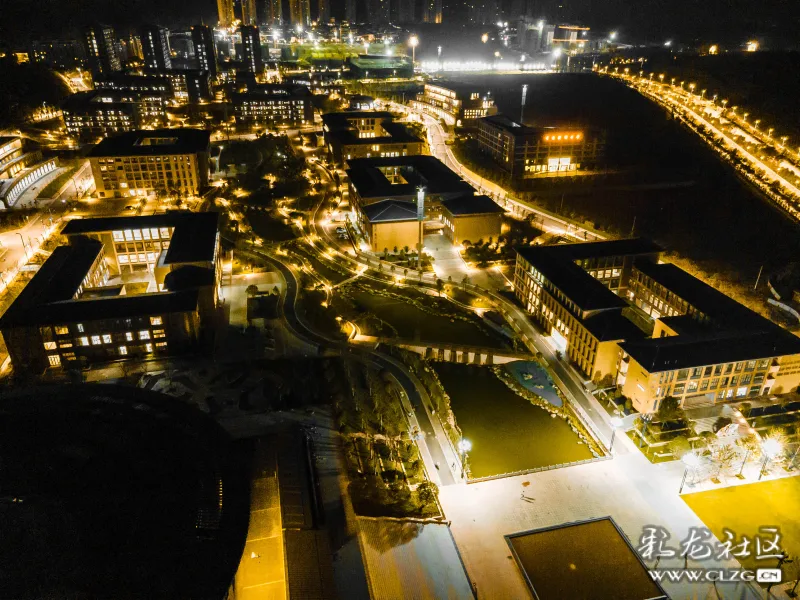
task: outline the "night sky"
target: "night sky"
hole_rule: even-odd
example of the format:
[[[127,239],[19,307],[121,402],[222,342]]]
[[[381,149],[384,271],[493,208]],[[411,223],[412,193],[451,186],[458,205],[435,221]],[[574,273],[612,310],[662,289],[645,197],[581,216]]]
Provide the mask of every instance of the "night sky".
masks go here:
[[[749,0],[558,0],[559,12],[565,20],[580,21],[601,32],[618,29],[622,41],[657,41],[669,38],[687,43],[712,41],[732,44],[753,37],[767,38],[776,46],[798,43],[800,26],[800,3],[795,0],[767,0],[756,2]],[[112,24],[122,32],[145,21],[153,21],[172,27],[183,26],[199,21],[202,16],[209,24],[216,21],[216,0],[3,0],[3,17],[0,21],[0,41],[18,45],[26,40],[74,34],[80,26],[93,19]],[[533,3],[542,9],[536,12],[547,13],[548,0],[538,0]],[[346,0],[331,0],[335,8]],[[444,0],[457,3],[462,0]]]

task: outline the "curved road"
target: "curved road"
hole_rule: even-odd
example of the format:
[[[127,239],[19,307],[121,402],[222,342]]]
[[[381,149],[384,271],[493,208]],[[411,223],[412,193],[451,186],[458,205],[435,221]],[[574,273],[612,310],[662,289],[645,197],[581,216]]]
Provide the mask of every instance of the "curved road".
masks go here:
[[[385,369],[393,375],[405,391],[406,395],[413,409],[421,431],[425,433],[426,445],[434,462],[443,467],[436,471],[440,485],[452,485],[457,482],[449,466],[448,460],[435,433],[435,429],[423,401],[423,396],[401,362],[376,351],[368,351],[351,347],[346,343],[328,338],[314,331],[301,320],[296,309],[299,285],[295,275],[283,262],[259,251],[250,251],[266,261],[280,272],[286,282],[286,294],[281,309],[282,315],[293,333],[298,337],[319,345],[320,348],[333,347],[337,349],[343,354],[348,354],[361,360],[374,363],[377,367]]]

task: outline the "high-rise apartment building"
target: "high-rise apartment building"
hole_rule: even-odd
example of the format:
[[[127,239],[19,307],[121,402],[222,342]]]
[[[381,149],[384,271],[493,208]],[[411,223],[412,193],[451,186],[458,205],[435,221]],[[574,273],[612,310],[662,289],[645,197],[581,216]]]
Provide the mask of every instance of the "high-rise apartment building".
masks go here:
[[[208,72],[210,79],[215,79],[218,73],[216,51],[214,42],[213,33],[210,27],[206,25],[195,25],[191,27],[191,35],[195,58],[199,69]]]
[[[300,25],[304,27],[310,24],[310,0],[289,0],[290,18],[291,25],[296,26]]]
[[[246,70],[252,73],[261,73],[263,70],[263,60],[262,56],[259,32],[258,28],[252,25],[242,25],[240,30],[242,41],[242,62],[245,64]]]
[[[234,14],[234,5],[233,0],[217,0],[218,13],[219,25],[222,27],[228,27],[232,26],[236,18]]]
[[[112,72],[121,70],[121,63],[116,49],[114,29],[107,25],[95,24],[86,28],[84,32],[84,41],[89,68],[95,75],[100,74],[107,74]]]
[[[235,17],[240,19],[243,25],[256,25],[257,21],[256,0],[235,0],[234,5],[234,9]]]
[[[258,5],[259,24],[266,26],[281,26],[283,23],[283,9],[281,0],[259,0]]]
[[[140,30],[140,38],[146,67],[158,70],[167,70],[172,68],[168,32],[166,28],[156,25],[148,24],[142,26]]]

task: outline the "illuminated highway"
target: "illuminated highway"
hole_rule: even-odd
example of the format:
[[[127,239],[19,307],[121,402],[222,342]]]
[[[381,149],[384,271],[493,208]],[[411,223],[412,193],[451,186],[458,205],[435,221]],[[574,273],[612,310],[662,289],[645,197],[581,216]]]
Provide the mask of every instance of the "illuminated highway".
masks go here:
[[[688,89],[684,87],[685,81],[676,86],[675,78],[669,83],[663,83],[664,75],[654,79],[652,74],[648,77],[638,76],[623,72],[609,72],[605,66],[600,73],[612,76],[623,81],[646,97],[671,111],[715,149],[721,157],[735,165],[734,155],[739,157],[749,170],[737,167],[738,171],[760,190],[762,194],[795,219],[800,220],[800,151],[792,152],[786,144],[788,137],[774,138],[772,127],[764,131],[759,128],[760,120],[748,121],[749,113],[737,113],[738,107],[727,107],[728,100],[717,101],[717,97],[705,98],[705,90],[701,90],[699,95],[695,93],[695,84],[689,84]]]

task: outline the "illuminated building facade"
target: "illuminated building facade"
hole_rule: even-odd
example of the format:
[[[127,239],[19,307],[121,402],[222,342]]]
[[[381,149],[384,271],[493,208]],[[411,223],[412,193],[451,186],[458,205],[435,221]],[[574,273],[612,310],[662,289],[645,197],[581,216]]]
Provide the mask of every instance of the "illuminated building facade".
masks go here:
[[[488,196],[468,194],[463,196],[441,201],[442,210],[440,219],[444,225],[443,232],[448,239],[458,246],[466,241],[474,243],[491,239],[497,240],[501,233],[503,209]]]
[[[94,76],[113,73],[121,70],[121,63],[117,52],[115,32],[113,28],[107,25],[95,24],[85,28],[83,39],[88,65]]]
[[[70,221],[62,232],[70,244],[57,247],[1,318],[0,327],[15,372],[37,375],[47,368],[79,368],[92,363],[148,358],[188,351],[213,341],[219,295],[220,259],[217,213],[174,212],[155,216],[84,219]],[[126,294],[125,272],[133,268],[121,259],[131,256],[153,256],[153,261],[137,261],[136,270],[149,274],[149,288],[146,293]],[[127,251],[132,245],[142,250],[137,253]]]
[[[67,135],[80,142],[95,142],[109,136],[139,128],[163,126],[166,122],[167,96],[162,92],[127,92],[101,89],[70,95],[61,105],[63,119]]]
[[[233,94],[232,97],[237,125],[245,128],[260,125],[302,125],[312,123],[314,118],[313,95],[307,86],[295,85],[264,84],[249,87],[247,92]]]
[[[23,193],[28,188],[42,177],[55,170],[58,166],[58,159],[53,157],[42,161],[42,154],[40,150],[24,151],[22,138],[0,136],[0,201],[6,209],[12,208]]]
[[[394,123],[392,114],[388,112],[354,111],[324,114],[322,118],[324,139],[330,160],[342,164],[358,158],[385,157],[401,157],[418,155],[422,152],[423,142],[400,123]]]
[[[449,125],[462,126],[471,125],[475,123],[477,119],[497,114],[497,109],[488,91],[465,90],[462,85],[455,85],[445,82],[425,83],[424,92],[417,95],[416,99],[411,101],[412,108],[422,111],[442,120]]]
[[[519,248],[514,280],[515,294],[534,320],[550,335],[553,343],[587,379],[619,386],[640,413],[657,412],[660,402],[667,396],[676,397],[684,408],[795,390],[800,382],[800,339],[671,264],[659,263],[661,249],[645,239],[625,240]]]
[[[513,179],[527,179],[544,176],[563,175],[575,175],[582,171],[590,171],[598,168],[605,154],[605,139],[602,133],[587,128],[569,127],[529,127],[510,119],[502,114],[478,119],[477,135],[476,139],[482,152],[510,174]]]
[[[149,24],[141,27],[140,32],[140,38],[145,65],[147,68],[157,70],[168,70],[172,67],[169,42],[169,35],[167,29],[156,25]]]
[[[215,80],[218,74],[217,55],[214,41],[213,32],[209,26],[205,25],[193,25],[191,28],[191,36],[196,60],[199,70],[207,72],[211,80]]]
[[[161,129],[157,130],[136,130],[105,139],[90,152],[89,158],[98,195],[102,198],[144,196],[152,193],[173,194],[185,196],[198,196],[208,183],[210,132],[196,129]]]
[[[224,28],[231,27],[236,19],[234,12],[234,4],[233,0],[217,0],[219,26]]]
[[[256,26],[244,25],[240,29],[242,44],[242,54],[241,59],[244,64],[247,71],[251,73],[258,74],[262,73],[264,68],[263,61],[259,30]]]

